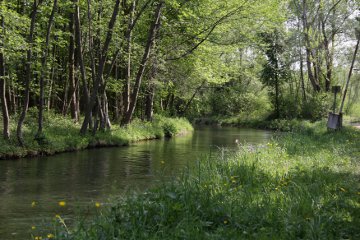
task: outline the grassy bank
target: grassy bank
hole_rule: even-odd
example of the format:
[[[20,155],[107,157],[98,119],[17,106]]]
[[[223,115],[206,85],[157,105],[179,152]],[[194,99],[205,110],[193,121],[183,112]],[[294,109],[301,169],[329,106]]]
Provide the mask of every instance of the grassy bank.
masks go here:
[[[0,138],[0,159],[15,158],[42,155],[50,155],[61,152],[72,151],[95,147],[110,146],[118,146],[127,145],[132,142],[143,140],[161,138],[166,136],[169,137],[179,134],[194,130],[187,120],[179,118],[167,118],[156,115],[153,122],[144,122],[136,120],[126,127],[121,127],[117,124],[112,126],[111,131],[99,132],[94,136],[91,134],[84,136],[79,136],[80,124],[76,124],[72,120],[57,114],[47,113],[45,117],[44,128],[44,140],[40,143],[34,139],[37,130],[36,119],[36,111],[30,111],[24,126],[24,131],[25,147],[19,147],[15,136],[16,128],[15,124],[11,126],[11,137],[10,141],[6,141]]]
[[[288,132],[289,131],[300,131],[305,128],[311,128],[313,121],[298,119],[277,119],[269,120],[265,118],[254,118],[248,119],[250,118],[232,117],[210,117],[208,118],[196,119],[193,121],[197,124],[213,125],[242,127],[272,130]],[[357,117],[353,117],[346,114],[343,118],[343,126],[349,126],[360,123],[360,121]],[[325,117],[322,121],[322,123],[325,127],[327,123]]]
[[[267,120],[266,118],[258,117],[250,118],[252,117],[220,117],[216,116],[214,117],[204,118],[200,119],[196,119],[193,121],[197,124],[213,125],[230,126],[243,127],[263,129],[273,130],[286,131],[298,131],[304,128],[308,128],[312,125],[310,121],[294,119],[289,120],[285,119],[281,119]],[[323,125],[326,125],[325,121]]]
[[[302,127],[262,146],[239,145],[239,151],[225,156],[220,154],[214,158],[206,157],[199,161],[195,168],[184,170],[183,174],[171,182],[164,182],[144,193],[130,195],[107,206],[102,206],[96,209],[96,217],[87,218],[81,215],[72,229],[67,229],[60,216],[54,222],[53,233],[57,239],[360,239],[360,162],[360,132],[349,127],[337,132],[327,132],[323,124],[307,124]]]

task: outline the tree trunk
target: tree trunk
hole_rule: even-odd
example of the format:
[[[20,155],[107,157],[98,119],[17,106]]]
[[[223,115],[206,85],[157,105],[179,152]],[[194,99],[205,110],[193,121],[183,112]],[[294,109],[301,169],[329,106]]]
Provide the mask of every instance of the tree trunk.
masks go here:
[[[83,85],[83,89],[85,98],[85,102],[87,106],[88,105],[90,97],[87,82],[86,76],[86,72],[84,64],[82,48],[82,39],[81,32],[80,15],[79,4],[79,0],[72,0],[75,5],[75,12],[74,16],[75,30],[76,51],[76,58],[78,62],[80,68],[81,78]]]
[[[279,97],[280,93],[279,84],[279,79],[278,74],[276,74],[275,85],[275,106],[276,118],[279,118],[280,116],[280,101]]]
[[[48,21],[48,23],[46,35],[45,48],[44,55],[42,59],[41,73],[40,76],[40,95],[39,102],[38,123],[38,130],[35,138],[37,139],[41,139],[42,138],[43,130],[43,113],[45,101],[44,100],[44,84],[45,86],[44,80],[46,72],[46,67],[48,52],[49,52],[50,38],[51,30],[55,13],[57,10],[57,0],[54,0],[52,11]]]
[[[115,5],[111,19],[108,25],[108,30],[105,42],[101,51],[101,57],[99,60],[99,64],[96,81],[94,83],[92,93],[85,110],[85,116],[80,132],[82,135],[86,133],[88,125],[90,121],[93,107],[94,108],[98,95],[98,91],[100,87],[103,76],[103,75],[105,64],[107,57],[108,50],[112,37],[112,32],[115,25],[116,20],[119,10],[120,0],[117,0],[115,4]]]
[[[0,92],[1,102],[3,121],[3,138],[7,140],[10,138],[9,121],[9,116],[7,103],[6,94],[6,88],[5,71],[5,67],[4,52],[0,50]],[[4,36],[5,32],[4,18],[2,15],[1,20],[1,29],[2,35],[3,37]],[[2,48],[4,48],[4,39],[1,37],[0,43]]]
[[[136,5],[136,1],[133,1],[131,7],[129,14],[128,26],[127,30],[125,34],[126,43],[125,50],[126,65],[125,80],[124,89],[123,93],[124,93],[123,98],[124,106],[123,104],[124,109],[123,109],[125,114],[129,110],[130,102],[130,89],[131,69],[131,60],[132,40],[132,31],[134,23],[134,13]]]
[[[306,97],[305,81],[304,79],[304,68],[303,55],[301,51],[301,47],[300,49],[300,76],[301,86],[303,98],[303,99],[306,103],[307,98],[306,100]]]
[[[315,77],[316,73],[317,72],[313,73],[312,66],[312,60],[311,62],[312,56],[311,45],[309,35],[309,28],[307,18],[307,2],[308,1],[304,0],[302,2],[303,6],[302,19],[303,27],[303,31],[305,43],[306,55],[306,61],[307,67],[308,77],[313,87],[314,91],[319,92],[321,89],[320,84],[319,86],[318,80],[316,76]]]
[[[51,104],[52,102],[53,87],[54,81],[56,70],[56,65],[55,61],[52,62],[51,73],[49,87],[47,103],[47,109],[50,110],[52,106]],[[52,55],[52,56],[54,60],[56,56],[56,48],[57,47],[53,46]]]
[[[132,93],[131,98],[129,109],[126,114],[123,124],[129,124],[131,121],[135,110],[142,79],[146,65],[148,61],[151,48],[155,39],[156,32],[159,24],[160,24],[160,19],[162,7],[163,7],[164,3],[162,0],[160,3],[159,1],[157,8],[155,12],[154,21],[150,27],[147,42],[142,60],[140,64],[136,78],[134,89]]]
[[[333,30],[332,28],[331,39],[329,39],[326,33],[326,20],[324,19],[323,12],[321,15],[321,30],[323,38],[323,45],[325,52],[326,71],[325,80],[325,91],[329,92],[330,90],[332,78],[333,64],[333,52],[334,51],[330,50],[329,44],[330,46],[330,41],[332,41],[332,45],[334,45],[335,35],[334,30],[335,26],[332,24]]]
[[[150,76],[148,83],[148,87],[146,95],[145,104],[145,117],[147,121],[152,121],[153,119],[153,111],[155,92],[155,86],[154,81],[157,75],[157,71],[156,56],[154,58]]]
[[[69,30],[71,34],[70,33],[69,46],[68,66],[69,72],[68,81],[70,85],[70,95],[71,99],[70,102],[71,114],[71,118],[76,122],[80,121],[79,120],[79,115],[77,105],[77,99],[76,92],[77,86],[75,76],[75,42],[74,35],[75,37],[74,20],[74,13],[71,13],[70,16]]]
[[[41,4],[42,0],[38,1],[40,2],[38,4],[36,0],[34,0],[33,4],[33,8],[30,17],[31,21],[30,25],[30,29],[28,37],[29,50],[28,48],[27,53],[26,65],[25,76],[25,90],[23,104],[23,108],[20,116],[18,121],[17,130],[17,138],[20,146],[24,146],[24,144],[22,128],[27,112],[29,104],[30,96],[30,84],[32,76],[31,61],[32,63],[32,47],[34,35],[35,26],[38,7]]]

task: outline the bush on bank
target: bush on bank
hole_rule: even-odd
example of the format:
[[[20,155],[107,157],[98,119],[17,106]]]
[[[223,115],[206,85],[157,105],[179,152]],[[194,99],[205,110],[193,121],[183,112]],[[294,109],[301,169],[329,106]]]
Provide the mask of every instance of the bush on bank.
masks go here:
[[[75,223],[75,227],[68,231],[60,221],[55,221],[55,230],[57,239],[360,239],[360,187],[358,182],[360,166],[359,162],[360,154],[360,131],[348,128],[335,132],[327,132],[323,124],[306,124],[290,133],[284,134],[265,145],[260,146],[240,145],[237,153],[202,158],[194,168],[184,170],[182,174],[173,181],[165,182],[142,194],[132,194],[110,204],[110,206],[101,208],[95,218],[82,217]]]
[[[75,123],[70,119],[50,112],[46,113],[44,121],[44,134],[45,138],[40,143],[35,140],[35,136],[37,128],[36,111],[30,110],[24,126],[24,131],[25,147],[19,147],[16,137],[16,125],[14,121],[11,127],[11,137],[10,142],[0,138],[0,159],[11,158],[18,158],[30,156],[45,155],[50,155],[60,152],[80,150],[92,147],[111,146],[118,146],[127,145],[132,142],[143,140],[160,138],[165,137],[170,137],[174,135],[180,134],[193,130],[192,126],[186,119],[180,118],[168,118],[156,115],[152,122],[144,122],[139,120],[135,120],[129,125],[125,127],[121,127],[117,124],[112,126],[111,130],[103,132],[97,132],[95,136],[90,133],[85,136],[79,136],[80,124]]]

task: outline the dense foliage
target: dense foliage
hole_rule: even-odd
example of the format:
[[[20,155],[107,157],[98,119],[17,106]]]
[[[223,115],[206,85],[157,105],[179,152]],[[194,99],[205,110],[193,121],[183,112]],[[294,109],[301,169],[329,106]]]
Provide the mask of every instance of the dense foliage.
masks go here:
[[[342,1],[235,0],[227,1],[203,0],[190,1],[186,0],[89,0],[85,1],[73,0],[60,1],[56,0],[0,0],[0,87],[3,133],[5,139],[9,139],[11,122],[17,122],[16,134],[19,145],[26,145],[23,133],[29,107],[37,107],[37,131],[33,133],[40,144],[47,137],[43,130],[44,110],[71,116],[74,122],[81,122],[81,134],[110,128],[112,123],[127,125],[135,118],[152,121],[154,112],[170,116],[201,117],[219,115],[234,116],[251,115],[263,118],[300,118],[319,119],[331,108],[329,93],[333,84],[343,85],[354,44],[358,0]],[[345,110],[352,111],[358,109],[358,85],[352,84]],[[355,70],[353,76],[359,78]]]

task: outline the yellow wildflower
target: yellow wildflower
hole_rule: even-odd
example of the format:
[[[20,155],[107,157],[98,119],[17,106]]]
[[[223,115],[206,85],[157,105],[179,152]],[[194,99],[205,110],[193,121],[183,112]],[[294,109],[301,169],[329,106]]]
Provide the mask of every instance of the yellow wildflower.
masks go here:
[[[226,220],[223,221],[225,225],[226,224],[229,222]]]
[[[65,201],[61,201],[58,203],[60,207],[65,207],[66,206],[66,202]]]
[[[36,202],[34,201],[31,203],[31,207],[35,207],[36,206]]]
[[[36,226],[32,226],[31,229],[34,230],[36,229]]]
[[[46,237],[50,239],[55,237],[53,233],[52,235],[51,233],[47,235],[48,236]]]
[[[96,208],[98,208],[102,205],[98,202],[96,202],[95,205]]]

